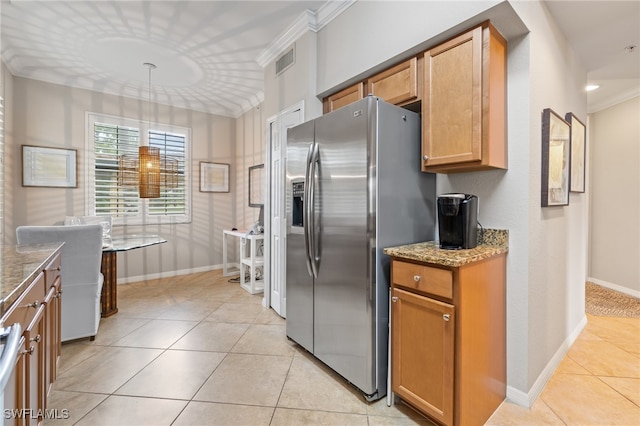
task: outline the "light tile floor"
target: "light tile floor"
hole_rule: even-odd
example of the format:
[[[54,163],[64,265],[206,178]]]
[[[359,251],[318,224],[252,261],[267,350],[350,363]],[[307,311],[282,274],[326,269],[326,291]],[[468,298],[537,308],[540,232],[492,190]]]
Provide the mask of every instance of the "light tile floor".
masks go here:
[[[623,425],[640,425],[640,318],[618,318],[587,315],[587,324],[562,361],[530,410],[505,402],[501,406],[488,421],[487,425]]]
[[[387,408],[384,400],[369,404],[345,381],[286,338],[284,320],[261,305],[262,296],[249,294],[216,271],[135,283],[119,286],[118,313],[101,321],[98,337],[92,342],[86,339],[63,344],[59,375],[52,392],[49,409],[68,410],[71,418],[45,421],[45,425],[298,425],[302,424],[345,425],[431,425],[429,421],[402,403]],[[492,425],[531,424],[640,424],[640,319],[589,317],[589,323],[530,411],[505,402],[487,423]]]

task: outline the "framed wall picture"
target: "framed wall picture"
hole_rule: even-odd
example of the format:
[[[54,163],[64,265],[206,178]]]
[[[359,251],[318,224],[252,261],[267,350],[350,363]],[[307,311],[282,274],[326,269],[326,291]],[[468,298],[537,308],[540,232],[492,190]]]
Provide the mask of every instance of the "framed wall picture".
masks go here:
[[[264,177],[264,164],[260,164],[253,166],[249,167],[249,180],[248,178],[249,186],[249,207],[261,207],[264,203],[264,186],[265,182]]]
[[[25,187],[54,187],[77,188],[77,174],[76,163],[77,151],[73,149],[48,148],[36,146],[22,145],[22,185]]]
[[[542,119],[542,170],[541,203],[542,207],[569,205],[570,172],[570,124],[549,108],[548,108],[543,110]]]
[[[570,169],[571,173],[570,180],[570,192],[585,193],[586,163],[586,127],[583,122],[578,119],[573,113],[567,113],[564,118],[571,126],[570,136],[571,154],[571,160]]]
[[[229,178],[230,166],[229,164],[222,163],[200,162],[200,192],[230,192]]]

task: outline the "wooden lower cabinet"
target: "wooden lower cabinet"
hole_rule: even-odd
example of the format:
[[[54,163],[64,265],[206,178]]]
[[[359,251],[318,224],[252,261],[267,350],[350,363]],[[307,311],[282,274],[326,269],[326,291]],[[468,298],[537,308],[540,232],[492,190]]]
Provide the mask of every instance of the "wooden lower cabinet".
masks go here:
[[[45,333],[45,322],[44,318],[46,305],[44,303],[39,306],[33,319],[24,332],[25,342],[25,364],[26,368],[25,375],[25,407],[27,411],[25,418],[25,425],[37,425],[43,420],[39,413],[46,408],[46,403],[47,391],[46,384],[44,339]]]
[[[2,413],[5,426],[14,425],[25,425],[24,414],[18,414],[25,406],[25,377],[27,357],[26,352],[22,351],[16,359],[13,369],[13,372],[9,378],[5,387],[4,398],[4,412]],[[19,346],[23,349],[25,340],[22,336]]]
[[[16,360],[13,372],[5,388],[3,420],[5,425],[29,426],[42,424],[47,411],[47,399],[56,376],[61,349],[61,303],[60,252],[58,252],[50,263],[40,272],[22,295],[15,301],[2,318],[3,324],[8,325],[20,323],[23,330],[20,346],[21,350]]]
[[[51,387],[57,376],[57,371],[61,348],[60,341],[60,326],[61,303],[60,294],[60,286],[58,281],[58,285],[50,287],[45,300],[46,309],[45,314],[45,339],[44,343],[45,359],[45,386],[47,395],[50,391]]]
[[[396,259],[392,261],[391,344],[391,386],[396,396],[439,423],[446,425],[483,425],[506,397],[506,301],[505,297],[506,271],[506,253],[489,258],[457,267],[451,267]]]
[[[394,392],[412,405],[444,424],[451,424],[453,419],[454,347],[454,332],[455,310],[453,306],[427,297],[400,289],[394,288],[392,292],[392,318],[393,330],[392,335],[393,361],[392,372]]]

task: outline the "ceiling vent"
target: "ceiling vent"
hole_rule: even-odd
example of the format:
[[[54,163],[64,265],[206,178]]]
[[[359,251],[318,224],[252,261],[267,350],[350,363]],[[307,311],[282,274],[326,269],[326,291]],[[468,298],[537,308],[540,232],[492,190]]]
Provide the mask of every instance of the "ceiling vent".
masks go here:
[[[292,48],[282,55],[276,60],[276,76],[281,74],[295,63],[295,44]]]

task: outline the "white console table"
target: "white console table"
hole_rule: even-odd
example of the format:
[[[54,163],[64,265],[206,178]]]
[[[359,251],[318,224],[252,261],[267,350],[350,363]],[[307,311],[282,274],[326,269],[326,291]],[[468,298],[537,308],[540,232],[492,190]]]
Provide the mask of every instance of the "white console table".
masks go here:
[[[257,279],[257,268],[264,266],[264,258],[262,255],[258,256],[258,248],[263,249],[264,239],[264,234],[253,234],[247,235],[246,232],[227,230],[223,230],[223,276],[228,276],[240,274],[240,284],[243,289],[252,294],[260,293],[264,291],[264,277],[261,279]],[[240,239],[239,256],[240,262],[239,269],[230,270],[228,260],[227,240],[229,235]],[[245,279],[248,271],[249,281]]]

